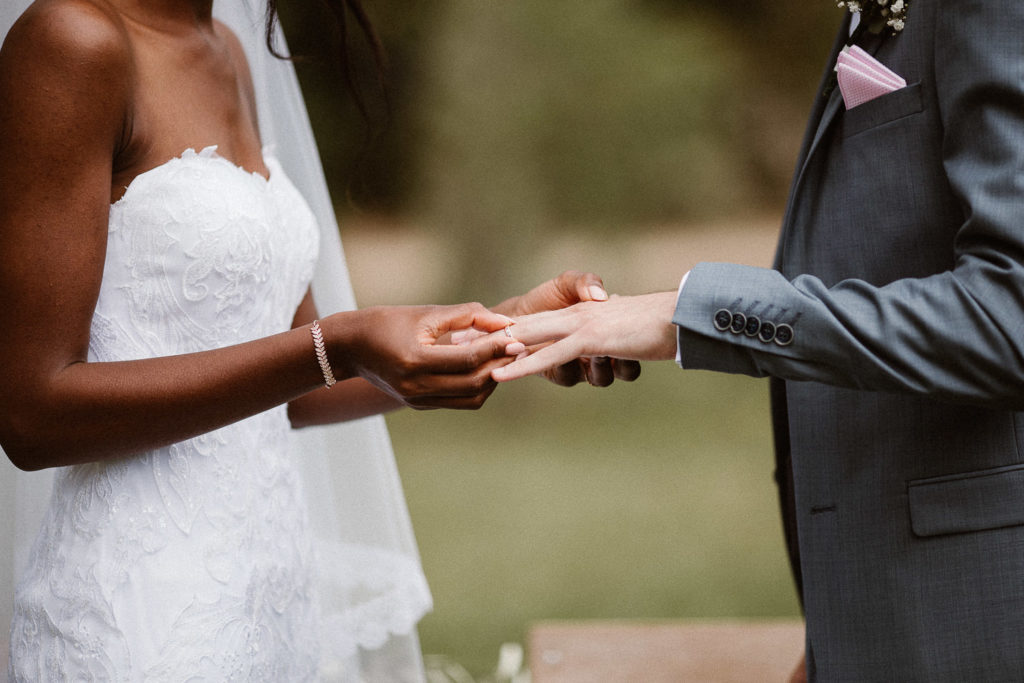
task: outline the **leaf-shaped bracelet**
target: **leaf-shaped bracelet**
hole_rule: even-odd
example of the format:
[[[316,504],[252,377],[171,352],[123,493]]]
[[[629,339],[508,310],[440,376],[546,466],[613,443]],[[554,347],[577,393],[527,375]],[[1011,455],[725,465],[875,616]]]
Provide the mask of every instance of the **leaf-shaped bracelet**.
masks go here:
[[[331,388],[336,382],[327,354],[323,334],[320,326],[318,320],[314,320],[311,327],[311,331],[316,355],[318,361],[321,369],[326,387]]]

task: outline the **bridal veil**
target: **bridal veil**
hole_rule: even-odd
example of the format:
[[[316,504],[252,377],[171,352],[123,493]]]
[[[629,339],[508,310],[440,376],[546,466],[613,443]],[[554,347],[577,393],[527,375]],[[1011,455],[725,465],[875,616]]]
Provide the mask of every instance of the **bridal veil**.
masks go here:
[[[301,465],[318,552],[323,640],[322,680],[332,681],[421,681],[424,677],[415,624],[432,607],[430,594],[422,571],[387,431],[381,416],[346,423],[294,432],[294,452]],[[312,289],[319,309],[324,314],[356,307],[333,209],[302,95],[291,63],[272,56],[266,48],[263,21],[266,0],[214,0],[214,14],[232,28],[245,47],[254,80],[263,145],[273,148],[286,173],[303,194],[318,219],[321,232],[321,253]],[[26,473],[16,470],[5,457],[0,457],[0,541],[7,550],[6,561],[0,559],[0,654],[0,670],[5,673],[13,590],[49,500],[53,471]],[[4,36],[32,0],[3,0],[0,4],[0,39]],[[279,52],[287,50],[279,27],[275,39]]]

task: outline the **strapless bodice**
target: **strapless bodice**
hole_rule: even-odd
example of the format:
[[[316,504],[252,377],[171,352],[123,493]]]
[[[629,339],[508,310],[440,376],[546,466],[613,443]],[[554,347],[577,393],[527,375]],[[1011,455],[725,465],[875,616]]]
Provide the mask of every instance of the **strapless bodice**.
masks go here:
[[[248,172],[216,154],[215,146],[197,153],[192,150],[134,178],[121,199],[111,206],[104,273],[93,321],[90,350],[91,360],[122,360],[194,352],[247,341],[288,329],[311,279],[316,262],[319,234],[314,216],[271,154],[265,156],[270,178]]]
[[[152,681],[306,681],[317,675],[319,643],[311,538],[302,483],[295,468],[284,405],[198,437],[130,457],[58,469],[50,503],[16,596],[11,641],[11,679],[17,681],[64,680]],[[209,149],[190,151],[135,178],[120,201],[111,206],[105,266],[91,330],[90,361],[120,361],[208,350],[287,330],[310,283],[317,256],[319,233],[315,218],[274,157],[268,154],[269,179],[246,172]]]

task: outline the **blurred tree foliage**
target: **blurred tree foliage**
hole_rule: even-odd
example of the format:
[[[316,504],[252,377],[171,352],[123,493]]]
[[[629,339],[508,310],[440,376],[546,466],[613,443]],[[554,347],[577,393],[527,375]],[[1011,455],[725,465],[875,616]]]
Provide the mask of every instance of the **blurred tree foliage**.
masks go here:
[[[371,0],[365,3],[386,50],[387,66],[385,77],[388,103],[374,86],[377,74],[371,53],[353,23],[348,29],[354,70],[370,111],[370,121],[364,120],[354,105],[337,66],[338,33],[333,17],[320,3],[297,0],[278,0],[281,20],[304,92],[309,113],[314,126],[326,174],[340,212],[361,207],[374,212],[401,213],[407,209],[416,184],[414,160],[419,154],[418,133],[410,124],[423,83],[422,54],[429,44],[431,3],[399,0]]]
[[[523,285],[513,275],[544,235],[567,227],[588,230],[599,236],[775,209],[781,205],[822,62],[840,16],[833,3],[792,0],[430,0],[367,0],[366,4],[389,52],[390,119],[384,133],[367,146],[367,132],[334,70],[322,64],[334,41],[329,20],[316,3],[282,2],[282,18],[293,52],[318,57],[299,66],[329,179],[339,201],[348,189],[351,202],[339,203],[339,210],[391,214],[429,228],[451,246],[452,297],[468,291],[484,299]],[[358,50],[357,68],[369,84],[371,70],[366,50]],[[385,108],[380,98],[372,101],[373,121],[383,120]]]

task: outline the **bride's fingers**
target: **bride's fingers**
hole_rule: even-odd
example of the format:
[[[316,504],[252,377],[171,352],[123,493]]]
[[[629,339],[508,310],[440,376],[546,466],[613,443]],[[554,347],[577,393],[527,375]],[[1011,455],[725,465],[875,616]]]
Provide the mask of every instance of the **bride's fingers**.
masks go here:
[[[406,374],[407,379],[431,378],[437,375],[448,374],[457,377],[475,373],[485,364],[493,359],[503,359],[516,355],[524,350],[522,344],[510,339],[503,334],[490,335],[464,345],[457,346],[451,345],[446,346],[424,345],[418,349],[412,363],[412,371]]]
[[[490,390],[472,397],[438,397],[434,396],[408,400],[405,402],[409,407],[418,410],[448,409],[453,410],[476,410],[482,407],[494,389]]]
[[[581,356],[581,349],[573,343],[571,337],[545,347],[525,357],[521,357],[508,365],[492,370],[491,377],[498,382],[505,382],[546,371],[555,368]]]
[[[615,378],[612,360],[605,356],[598,356],[587,359],[583,359],[583,364],[585,371],[587,381],[593,386],[598,387],[606,387],[612,384]]]
[[[615,378],[625,381],[631,382],[637,379],[641,373],[641,365],[639,361],[618,359],[612,359],[612,364]]]
[[[556,367],[543,374],[547,379],[558,386],[570,387],[575,385],[584,380],[585,376],[581,359],[575,359],[567,363]]]
[[[563,339],[579,328],[581,320],[562,311],[552,311],[525,316],[518,319],[507,328],[508,332],[504,329],[487,335],[486,339],[509,341],[509,333],[514,341],[520,342],[527,347],[532,348],[540,344],[550,343]],[[512,351],[511,355],[518,355],[520,351]]]
[[[410,407],[418,410],[440,408],[463,410],[471,410],[480,409],[498,385],[488,377],[477,389],[466,393],[455,393],[447,395],[442,393],[435,393],[418,396],[406,397],[403,401]]]
[[[467,344],[476,339],[487,334],[487,333],[473,328],[469,328],[452,332],[450,336],[451,343],[455,345],[462,345]]]
[[[442,408],[472,410],[481,407],[497,386],[490,374],[493,370],[511,362],[511,358],[497,358],[486,363],[472,373],[465,375],[453,375],[443,374],[424,376],[418,379],[415,383],[411,382],[402,387],[401,400],[407,405],[416,409]]]
[[[494,313],[477,303],[471,303],[437,308],[432,320],[426,321],[426,333],[431,337],[430,341],[435,341],[448,333],[470,328],[486,332],[492,332],[500,330],[513,321],[509,317]]]
[[[512,361],[511,357],[489,361],[473,372],[464,374],[452,374],[441,372],[410,377],[388,385],[388,391],[410,405],[418,405],[426,399],[467,399],[493,391],[495,383],[491,376],[493,370]]]

